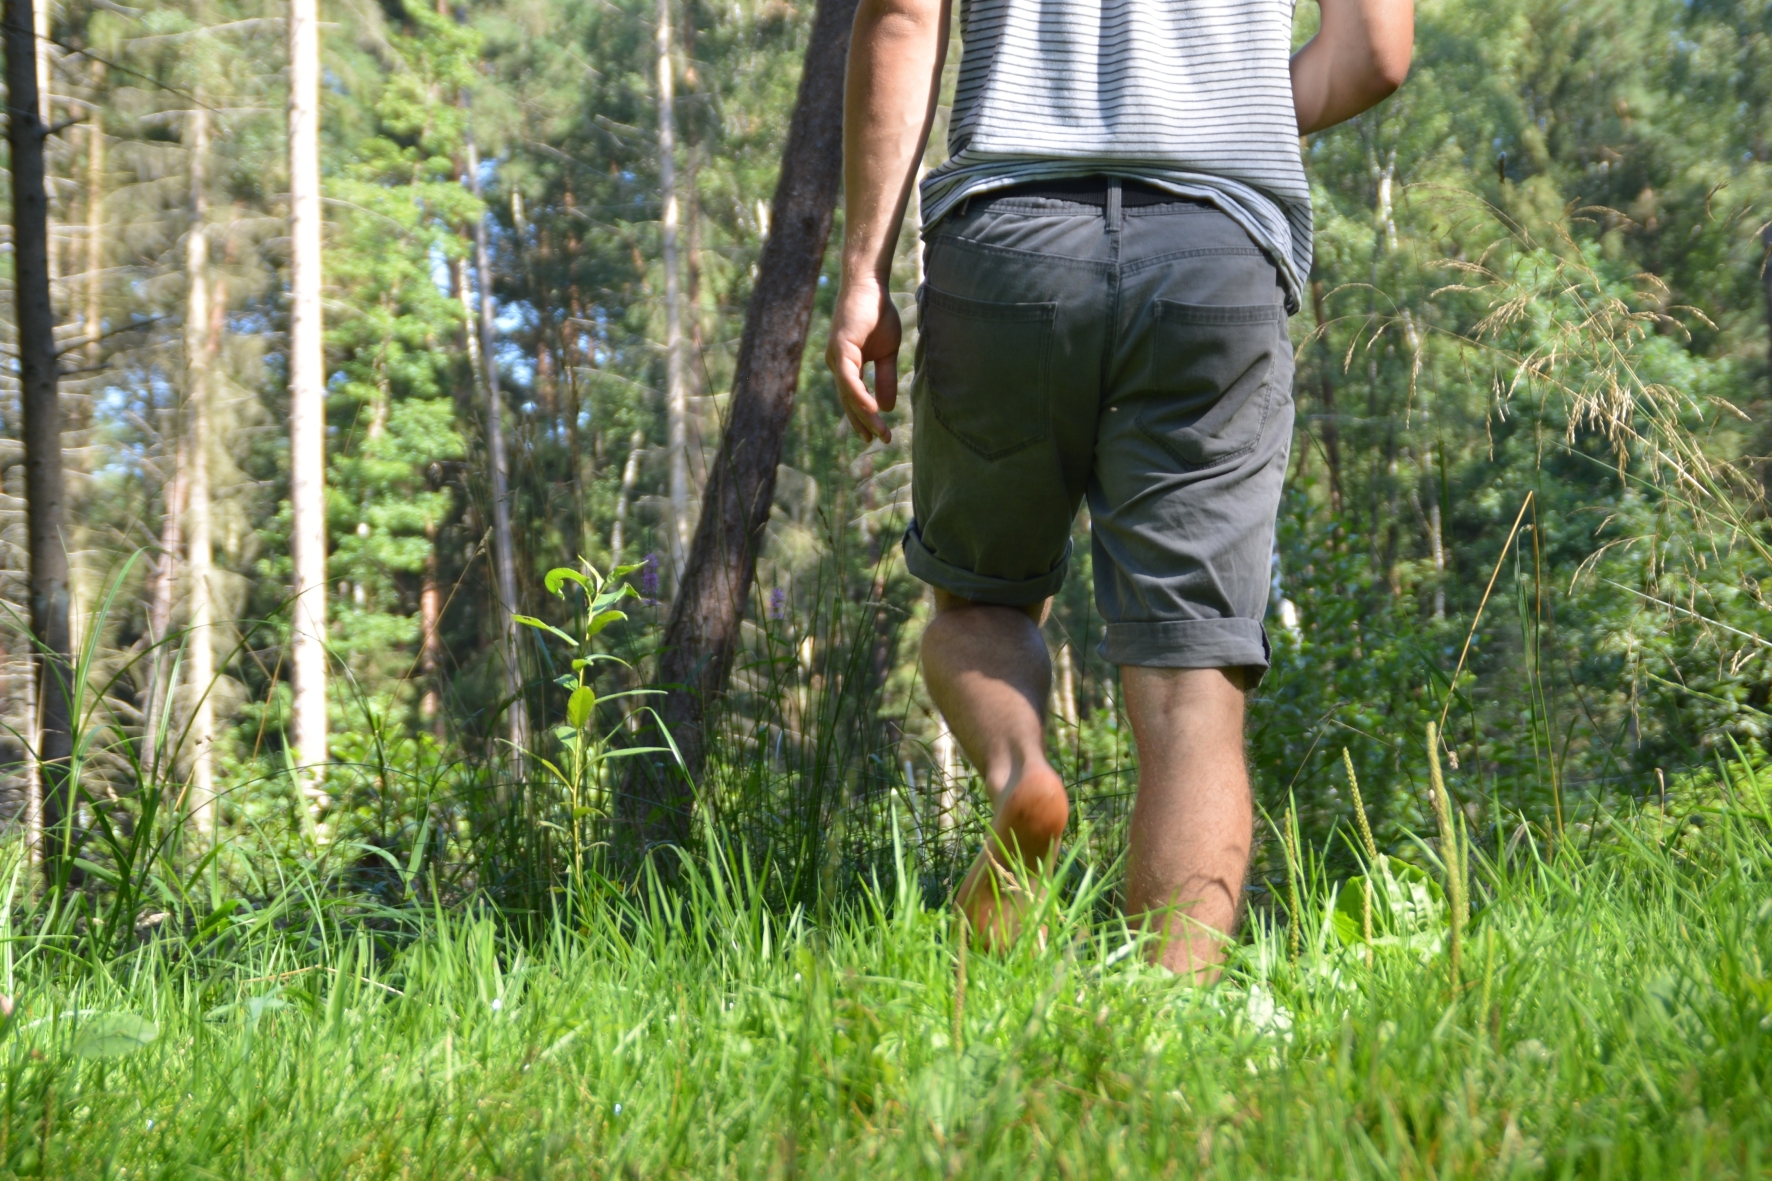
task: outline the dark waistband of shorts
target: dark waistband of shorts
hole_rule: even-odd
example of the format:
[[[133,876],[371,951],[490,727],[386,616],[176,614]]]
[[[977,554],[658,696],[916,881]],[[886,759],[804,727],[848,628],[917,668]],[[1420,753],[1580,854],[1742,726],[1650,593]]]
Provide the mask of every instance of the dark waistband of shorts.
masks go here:
[[[1169,204],[1185,204],[1209,206],[1207,202],[1179,195],[1135,179],[1123,179],[1100,175],[1036,180],[979,194],[973,199],[980,202],[1006,198],[1039,198],[1060,200],[1106,208],[1111,184],[1118,183],[1122,192],[1121,203],[1124,208]]]

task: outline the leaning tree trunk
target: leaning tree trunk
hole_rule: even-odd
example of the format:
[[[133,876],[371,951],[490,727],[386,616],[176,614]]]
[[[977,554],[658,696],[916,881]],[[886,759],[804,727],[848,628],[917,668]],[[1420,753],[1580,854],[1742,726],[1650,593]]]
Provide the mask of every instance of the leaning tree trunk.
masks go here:
[[[722,690],[733,663],[754,575],[758,548],[770,511],[785,431],[791,414],[819,276],[832,225],[842,166],[843,89],[848,41],[858,0],[819,0],[772,208],[769,234],[762,252],[739,351],[728,423],[704,492],[700,516],[666,629],[659,679],[671,687],[661,713],[687,763],[688,775],[660,762],[638,770],[624,787],[620,815],[630,834],[647,844],[686,841],[691,831],[692,776],[700,771],[707,746],[703,729],[711,699]]]
[[[321,295],[322,273],[322,226],[318,142],[319,98],[319,30],[316,0],[290,0],[290,92],[288,118],[292,255],[290,338],[290,395],[293,604],[291,668],[293,696],[291,738],[298,783],[315,819],[328,802],[324,787],[328,751],[326,614],[327,531],[325,509],[325,373]]]
[[[36,639],[39,729],[38,750],[43,797],[42,817],[50,848],[44,862],[52,881],[63,879],[76,846],[72,723],[73,717],[69,571],[64,529],[64,479],[54,313],[51,307],[44,152],[48,129],[41,118],[34,31],[36,23],[32,0],[6,0],[4,20],[8,106],[7,134],[12,188],[16,318],[26,463],[27,528],[30,551],[29,593],[32,630]]]

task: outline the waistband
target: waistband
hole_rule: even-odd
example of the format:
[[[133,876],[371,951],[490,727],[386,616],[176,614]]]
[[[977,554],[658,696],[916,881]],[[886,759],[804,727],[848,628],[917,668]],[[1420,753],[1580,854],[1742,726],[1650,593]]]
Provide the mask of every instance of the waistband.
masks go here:
[[[976,194],[971,201],[982,202],[1005,198],[1040,198],[1061,200],[1103,208],[1109,205],[1109,189],[1116,186],[1120,189],[1120,203],[1124,208],[1174,204],[1197,205],[1210,208],[1210,203],[1194,198],[1182,196],[1135,179],[1125,179],[1103,175],[1092,176],[1037,180]]]

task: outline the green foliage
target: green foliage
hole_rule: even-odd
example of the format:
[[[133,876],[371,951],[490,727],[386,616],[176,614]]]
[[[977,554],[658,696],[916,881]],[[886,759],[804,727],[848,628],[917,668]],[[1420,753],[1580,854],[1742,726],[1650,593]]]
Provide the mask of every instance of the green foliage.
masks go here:
[[[1547,855],[1532,839],[1482,867],[1483,906],[1458,990],[1406,940],[1343,941],[1333,930],[1347,887],[1307,886],[1302,956],[1288,958],[1285,930],[1262,920],[1219,987],[1201,990],[1143,965],[1124,928],[1090,921],[1092,883],[1045,913],[1046,941],[1002,960],[971,954],[963,1002],[956,992],[954,929],[901,871],[815,927],[804,913],[766,907],[757,869],[713,846],[688,864],[681,895],[658,894],[644,910],[607,902],[533,940],[513,938],[485,911],[424,905],[364,928],[308,919],[285,934],[262,923],[221,946],[162,932],[129,955],[126,970],[70,973],[65,960],[16,937],[6,980],[23,1017],[0,1053],[6,1167],[77,1176],[102,1167],[250,1172],[270,1164],[318,1176],[421,1164],[423,1173],[754,1175],[794,1169],[834,1176],[1160,1175],[1175,1167],[1219,1175],[1394,1177],[1431,1162],[1438,1177],[1756,1174],[1772,1146],[1764,1102],[1769,994],[1758,965],[1772,954],[1772,925],[1762,905],[1772,848],[1764,821],[1736,813],[1719,819],[1700,858],[1642,839]],[[117,1030],[127,1057],[88,1061],[95,1030]],[[1432,887],[1391,861],[1391,877],[1434,910]]]

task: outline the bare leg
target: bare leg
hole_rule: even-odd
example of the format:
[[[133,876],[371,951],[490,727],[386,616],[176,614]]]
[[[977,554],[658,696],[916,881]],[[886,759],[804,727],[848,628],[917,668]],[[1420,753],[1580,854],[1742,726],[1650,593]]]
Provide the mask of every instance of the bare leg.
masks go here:
[[[1252,805],[1243,749],[1244,694],[1242,669],[1167,669],[1122,667],[1125,700],[1137,747],[1140,781],[1131,824],[1126,905],[1128,917],[1164,934],[1154,958],[1172,970],[1205,981],[1216,979],[1226,942],[1237,921],[1253,833]]]
[[[1014,939],[1025,891],[1016,888],[1016,879],[1053,859],[1068,818],[1068,802],[1061,779],[1044,758],[1044,711],[1050,684],[1050,659],[1038,626],[1047,605],[1024,609],[974,603],[936,590],[936,617],[923,634],[922,659],[928,691],[973,765],[979,769],[993,803],[992,838],[960,887],[956,900],[988,946],[999,947]]]

